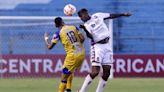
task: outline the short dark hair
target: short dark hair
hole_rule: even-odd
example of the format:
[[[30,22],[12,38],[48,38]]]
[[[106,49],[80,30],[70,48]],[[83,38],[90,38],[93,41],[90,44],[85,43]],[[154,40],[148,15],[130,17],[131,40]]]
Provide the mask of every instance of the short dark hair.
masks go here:
[[[54,22],[57,28],[58,27],[62,26],[63,19],[60,17],[56,17],[54,20]]]
[[[78,13],[79,18],[82,14],[87,13],[88,13],[88,10],[85,8],[83,8],[79,10]]]

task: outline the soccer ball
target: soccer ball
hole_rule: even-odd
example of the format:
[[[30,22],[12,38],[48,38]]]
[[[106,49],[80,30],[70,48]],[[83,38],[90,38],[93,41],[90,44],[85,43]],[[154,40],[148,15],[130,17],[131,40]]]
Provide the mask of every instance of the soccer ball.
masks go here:
[[[75,6],[71,4],[67,4],[64,8],[64,14],[67,16],[71,16],[76,13],[76,7]]]

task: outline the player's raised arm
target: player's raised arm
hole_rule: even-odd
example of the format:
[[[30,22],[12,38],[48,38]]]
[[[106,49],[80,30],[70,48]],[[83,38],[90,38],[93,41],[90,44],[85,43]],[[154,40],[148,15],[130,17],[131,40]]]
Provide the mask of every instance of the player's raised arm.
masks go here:
[[[104,20],[108,19],[112,19],[124,16],[128,17],[132,15],[132,13],[128,12],[126,13],[122,13],[110,14],[110,16],[105,18],[104,19]]]
[[[48,49],[52,49],[55,45],[56,43],[49,42],[49,38],[48,33],[45,33],[44,36],[44,40]]]

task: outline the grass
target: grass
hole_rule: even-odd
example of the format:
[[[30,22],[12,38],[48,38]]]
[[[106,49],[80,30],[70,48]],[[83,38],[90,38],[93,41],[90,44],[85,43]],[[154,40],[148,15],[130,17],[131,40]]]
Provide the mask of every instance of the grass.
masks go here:
[[[105,88],[104,92],[163,92],[164,90],[164,78],[144,78],[118,78],[110,80],[109,80]],[[0,79],[0,92],[57,92],[58,88],[58,87],[60,80],[59,78],[39,78],[31,79],[26,78],[24,79]],[[72,92],[76,92],[81,86],[84,80],[84,78],[75,78],[74,81],[73,85]],[[88,91],[86,92],[95,92],[96,87],[98,82],[97,78],[96,80],[92,82],[92,83],[89,87]]]

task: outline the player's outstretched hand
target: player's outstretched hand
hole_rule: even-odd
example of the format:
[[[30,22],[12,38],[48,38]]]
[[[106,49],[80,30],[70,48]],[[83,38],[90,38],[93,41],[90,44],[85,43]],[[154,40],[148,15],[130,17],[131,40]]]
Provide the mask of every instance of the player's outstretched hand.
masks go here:
[[[46,31],[44,34],[44,40],[48,40],[49,39],[49,35]]]
[[[80,28],[84,29],[86,27],[83,25],[79,25],[79,29]]]
[[[132,15],[132,13],[130,12],[126,12],[128,13],[124,13],[124,16],[128,16],[127,17]]]

